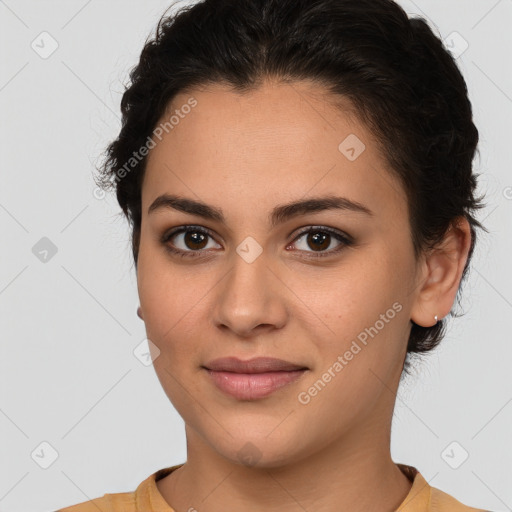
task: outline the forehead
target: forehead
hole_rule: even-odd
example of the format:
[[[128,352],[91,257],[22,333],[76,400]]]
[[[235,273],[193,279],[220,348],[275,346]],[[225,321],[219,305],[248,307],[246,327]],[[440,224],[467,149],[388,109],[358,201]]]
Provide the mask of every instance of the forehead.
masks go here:
[[[256,89],[241,93],[219,83],[177,94],[158,124],[161,128],[159,137],[152,137],[157,145],[149,152],[142,192],[143,208],[146,212],[149,204],[159,195],[165,192],[182,195],[218,205],[233,202],[234,215],[264,207],[268,210],[276,203],[333,192],[372,206],[371,210],[391,213],[403,210],[406,200],[402,186],[389,170],[372,133],[360,122],[349,101],[331,95],[317,84],[308,82],[279,83],[267,82]]]

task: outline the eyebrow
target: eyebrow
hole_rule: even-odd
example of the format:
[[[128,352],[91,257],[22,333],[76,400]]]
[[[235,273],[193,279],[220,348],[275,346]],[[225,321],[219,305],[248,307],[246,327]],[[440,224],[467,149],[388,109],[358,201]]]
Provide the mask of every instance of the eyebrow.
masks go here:
[[[334,196],[322,196],[296,201],[274,207],[269,216],[269,223],[272,228],[279,224],[297,216],[329,210],[345,210],[365,214],[372,217],[374,214],[369,208],[362,204],[344,197]],[[155,199],[148,209],[148,215],[159,210],[176,210],[201,217],[210,220],[225,223],[226,219],[221,209],[214,207],[202,202],[169,194],[163,194]]]

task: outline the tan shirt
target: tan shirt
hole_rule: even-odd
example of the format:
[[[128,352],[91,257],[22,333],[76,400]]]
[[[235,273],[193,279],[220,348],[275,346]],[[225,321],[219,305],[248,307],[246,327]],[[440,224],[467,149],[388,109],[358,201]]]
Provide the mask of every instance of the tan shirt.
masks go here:
[[[56,512],[175,512],[173,508],[166,502],[156,486],[157,481],[184,464],[174,466],[162,469],[152,474],[140,484],[135,491],[131,492],[108,494],[95,499],[62,509]],[[398,464],[403,473],[407,476],[412,483],[410,492],[395,512],[487,512],[482,510],[466,506],[441,490],[431,487],[421,474],[414,467]]]

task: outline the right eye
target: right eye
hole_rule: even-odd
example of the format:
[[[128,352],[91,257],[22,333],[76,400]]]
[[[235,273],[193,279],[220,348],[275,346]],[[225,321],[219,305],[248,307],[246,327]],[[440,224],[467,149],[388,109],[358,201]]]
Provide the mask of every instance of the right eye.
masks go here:
[[[208,248],[208,238],[213,238],[210,231],[198,226],[182,226],[164,234],[161,240],[167,250],[173,254],[183,257],[196,257],[201,256],[203,251]],[[177,242],[170,243],[168,242],[173,239],[177,239]]]

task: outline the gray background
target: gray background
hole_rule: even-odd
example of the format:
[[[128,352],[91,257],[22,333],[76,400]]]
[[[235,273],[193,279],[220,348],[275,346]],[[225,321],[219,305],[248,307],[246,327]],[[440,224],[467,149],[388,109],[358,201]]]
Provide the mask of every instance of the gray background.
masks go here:
[[[0,511],[50,511],[112,492],[131,491],[155,470],[185,461],[184,424],[166,397],[151,366],[145,366],[132,351],[144,349],[145,327],[135,314],[138,301],[127,226],[113,197],[99,197],[92,179],[94,165],[101,161],[101,152],[120,127],[119,104],[129,69],[136,63],[145,40],[170,2],[166,1],[54,1],[0,0],[0,145],[0,247]],[[467,48],[457,59],[468,84],[481,139],[476,171],[483,173],[479,189],[487,194],[488,207],[478,215],[491,233],[480,239],[462,303],[466,316],[450,320],[448,334],[440,348],[400,387],[393,427],[392,452],[394,460],[416,466],[430,483],[468,504],[497,511],[512,510],[512,384],[510,369],[512,342],[507,319],[512,317],[512,278],[509,265],[512,246],[512,182],[510,148],[512,101],[511,42],[512,0],[446,1],[404,0],[399,3],[411,14],[427,16],[440,36],[458,51]],[[452,466],[460,464],[466,451],[470,457],[455,470]]]

